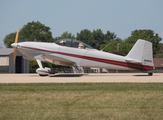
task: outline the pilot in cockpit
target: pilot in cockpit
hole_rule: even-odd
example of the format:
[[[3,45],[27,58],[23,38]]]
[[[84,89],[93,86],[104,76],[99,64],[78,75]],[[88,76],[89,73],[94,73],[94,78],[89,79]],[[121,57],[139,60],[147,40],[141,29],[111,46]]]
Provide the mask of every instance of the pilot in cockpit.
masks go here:
[[[84,44],[83,43],[79,43],[78,48],[83,49],[84,49]]]
[[[60,42],[62,46],[66,46],[66,42],[67,41],[64,40],[60,41]]]

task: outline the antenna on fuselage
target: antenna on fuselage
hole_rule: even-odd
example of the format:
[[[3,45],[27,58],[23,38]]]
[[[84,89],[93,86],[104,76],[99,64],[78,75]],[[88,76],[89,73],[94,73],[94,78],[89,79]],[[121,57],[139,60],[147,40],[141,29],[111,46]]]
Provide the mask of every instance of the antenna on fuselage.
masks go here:
[[[110,42],[100,51],[102,51],[112,42]]]

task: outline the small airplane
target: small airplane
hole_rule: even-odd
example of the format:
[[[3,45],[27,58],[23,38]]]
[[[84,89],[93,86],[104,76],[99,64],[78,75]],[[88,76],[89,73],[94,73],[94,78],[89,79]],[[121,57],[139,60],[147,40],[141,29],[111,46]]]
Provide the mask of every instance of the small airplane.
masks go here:
[[[54,64],[66,66],[72,66],[74,71],[78,69],[78,70],[81,69],[83,73],[83,67],[105,68],[107,69],[128,70],[134,70],[147,71],[149,76],[153,75],[152,71],[154,67],[153,61],[152,44],[153,43],[143,40],[139,39],[127,55],[128,56],[122,56],[101,51],[95,49],[83,42],[75,39],[67,39],[69,38],[57,40],[53,43],[41,42],[19,42],[18,44],[18,39],[19,27],[16,35],[15,42],[10,45],[14,48],[14,65],[15,63],[17,50],[23,54],[25,59],[32,60],[36,60],[39,66],[39,68],[35,71],[41,76],[46,76],[50,74],[55,74],[50,68],[44,67],[43,67],[41,62],[48,62]]]

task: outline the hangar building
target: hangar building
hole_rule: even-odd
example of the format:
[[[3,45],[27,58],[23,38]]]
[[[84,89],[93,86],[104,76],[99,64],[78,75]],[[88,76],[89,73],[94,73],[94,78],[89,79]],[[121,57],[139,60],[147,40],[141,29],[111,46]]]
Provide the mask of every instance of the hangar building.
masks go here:
[[[3,48],[1,49],[0,50],[0,73],[29,73],[29,60],[23,58],[23,56],[18,50],[17,52],[16,61],[14,65],[13,58],[13,53],[14,49],[12,48]]]

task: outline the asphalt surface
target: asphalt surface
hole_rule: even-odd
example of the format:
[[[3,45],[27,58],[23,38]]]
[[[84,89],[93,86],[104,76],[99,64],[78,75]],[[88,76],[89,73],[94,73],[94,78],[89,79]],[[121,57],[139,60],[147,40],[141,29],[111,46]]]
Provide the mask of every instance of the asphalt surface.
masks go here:
[[[162,83],[163,81],[163,73],[153,73],[153,76],[148,76],[148,73],[105,73],[101,74],[95,73],[97,74],[60,74],[50,75],[45,77],[41,77],[37,74],[0,74],[0,83],[84,83],[82,82],[92,83],[97,82],[95,83],[108,82],[129,82],[146,83]]]

